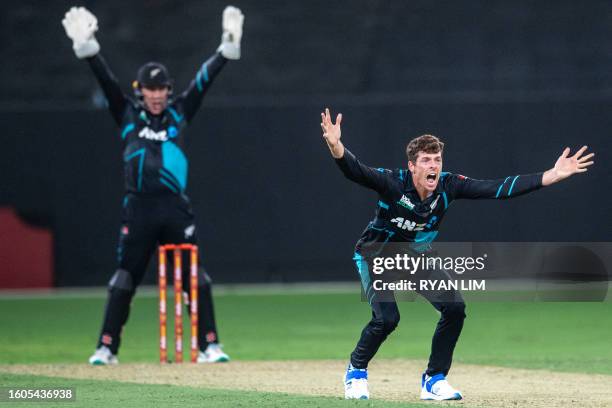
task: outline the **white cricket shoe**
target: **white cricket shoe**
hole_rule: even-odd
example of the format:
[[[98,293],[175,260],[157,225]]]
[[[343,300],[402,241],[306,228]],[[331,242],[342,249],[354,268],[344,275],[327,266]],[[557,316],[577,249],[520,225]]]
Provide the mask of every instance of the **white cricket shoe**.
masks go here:
[[[94,365],[114,365],[119,363],[117,356],[111,353],[110,349],[106,346],[99,347],[89,359],[89,364]]]
[[[353,368],[351,364],[349,364],[346,374],[343,379],[344,380],[345,394],[345,399],[369,399],[369,394],[367,380],[367,369],[359,369]]]
[[[422,380],[422,386],[420,400],[461,400],[462,396],[461,392],[453,388],[448,382],[443,374],[438,374],[431,377],[423,373]]]
[[[215,343],[210,343],[204,352],[200,351],[198,355],[197,363],[211,363],[230,362],[230,357],[222,350],[221,345]]]

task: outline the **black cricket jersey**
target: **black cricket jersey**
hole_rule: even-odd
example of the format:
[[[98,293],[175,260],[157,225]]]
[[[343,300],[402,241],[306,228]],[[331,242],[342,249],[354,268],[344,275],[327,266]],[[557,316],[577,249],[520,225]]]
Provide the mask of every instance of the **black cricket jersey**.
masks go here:
[[[184,151],[186,127],[195,114],[212,82],[227,60],[218,51],[202,65],[186,90],[176,97],[169,100],[167,108],[160,115],[154,115],[147,111],[139,98],[129,97],[122,92],[118,82],[103,58],[99,54],[87,59],[106,97],[110,111],[119,128],[119,136],[123,143],[123,152],[125,188],[128,193],[169,193],[182,194],[187,187],[188,161]]]
[[[385,242],[406,242],[415,243],[413,248],[418,251],[427,249],[429,245],[436,237],[442,220],[451,202],[457,199],[507,199],[522,195],[542,187],[542,173],[523,175],[516,175],[494,180],[480,180],[442,171],[436,190],[422,202],[413,183],[411,173],[405,169],[394,169],[372,168],[363,164],[346,148],[344,156],[336,161],[341,170],[348,179],[377,192],[379,196],[374,219],[368,224],[356,246],[356,252],[365,256],[369,255],[369,244],[378,251]]]

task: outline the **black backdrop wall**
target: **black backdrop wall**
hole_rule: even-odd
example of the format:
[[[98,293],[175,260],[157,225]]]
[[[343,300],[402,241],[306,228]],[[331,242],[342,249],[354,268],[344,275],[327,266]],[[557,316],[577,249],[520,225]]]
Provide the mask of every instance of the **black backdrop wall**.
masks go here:
[[[509,241],[609,241],[611,200],[609,159],[612,48],[612,6],[605,2],[556,1],[364,2],[241,2],[246,15],[243,59],[224,68],[191,128],[188,152],[191,160],[189,189],[199,220],[199,232],[204,262],[216,282],[330,280],[353,279],[352,246],[372,215],[376,195],[344,180],[321,140],[318,114],[325,105],[344,113],[343,134],[344,143],[365,162],[379,167],[405,166],[404,146],[410,138],[426,132],[440,136],[447,143],[445,169],[481,178],[545,170],[552,166],[563,148],[588,144],[597,154],[595,167],[586,175],[512,201],[456,202],[449,212],[439,238],[444,240]],[[101,285],[113,273],[122,193],[121,145],[109,113],[92,105],[97,89],[88,68],[73,57],[58,20],[71,3],[59,2],[25,3],[2,11],[4,35],[25,24],[24,36],[1,36],[2,51],[10,63],[0,66],[2,135],[0,205],[15,206],[28,221],[50,226],[55,234],[56,285]],[[101,48],[126,88],[140,62],[158,58],[168,63],[180,89],[216,44],[223,2],[175,2],[159,0],[121,6],[119,2],[84,2],[99,18]]]

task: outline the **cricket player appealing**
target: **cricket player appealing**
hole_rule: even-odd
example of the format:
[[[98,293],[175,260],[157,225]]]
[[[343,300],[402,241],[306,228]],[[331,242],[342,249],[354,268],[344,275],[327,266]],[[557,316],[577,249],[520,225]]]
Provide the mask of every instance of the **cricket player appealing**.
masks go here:
[[[396,327],[400,319],[398,307],[393,299],[384,301],[372,287],[372,268],[373,246],[379,249],[387,242],[408,242],[416,245],[432,242],[436,236],[443,217],[452,201],[458,199],[504,199],[516,197],[560,181],[576,173],[586,172],[594,153],[584,155],[587,147],[583,146],[571,157],[569,148],[565,148],[553,168],[542,173],[512,176],[496,180],[478,180],[455,174],[442,172],[442,156],[444,144],[435,136],[423,135],[410,141],[407,147],[408,169],[391,170],[371,168],[361,163],[340,141],[342,115],[338,114],[335,125],[331,119],[329,109],[321,114],[321,125],[324,138],[336,163],[347,178],[378,193],[378,201],[375,218],[368,225],[357,244],[354,257],[361,278],[363,289],[372,308],[372,318],[362,331],[361,336],[352,354],[344,380],[346,399],[369,399],[367,365],[386,338]],[[420,398],[424,400],[459,400],[463,395],[446,381],[446,377],[450,369],[454,349],[462,329],[465,317],[465,305],[459,292],[450,290],[437,293],[419,291],[441,314],[434,333],[428,366],[422,377]]]
[[[159,244],[195,244],[197,240],[194,216],[189,199],[186,195],[188,164],[184,151],[186,128],[198,110],[205,94],[228,59],[239,60],[241,52],[240,46],[244,16],[239,9],[228,5],[222,14],[222,42],[218,49],[200,68],[186,90],[175,96],[173,92],[173,83],[165,66],[156,62],[149,62],[139,69],[133,87],[134,96],[128,96],[122,92],[118,82],[99,53],[100,46],[94,35],[98,28],[96,16],[83,7],[73,7],[66,14],[62,22],[68,36],[73,42],[73,49],[77,57],[87,61],[105,94],[111,114],[119,128],[119,136],[122,142],[126,193],[123,204],[118,253],[118,268],[110,280],[108,298],[96,351],[88,361],[92,364],[116,364],[122,329],[128,319],[130,305],[136,289],[142,280],[149,260]],[[200,265],[198,275],[198,313],[199,363],[228,361],[229,357],[220,348],[214,315],[210,278]],[[184,253],[183,282],[189,282],[188,254]],[[184,291],[191,293],[188,284]]]

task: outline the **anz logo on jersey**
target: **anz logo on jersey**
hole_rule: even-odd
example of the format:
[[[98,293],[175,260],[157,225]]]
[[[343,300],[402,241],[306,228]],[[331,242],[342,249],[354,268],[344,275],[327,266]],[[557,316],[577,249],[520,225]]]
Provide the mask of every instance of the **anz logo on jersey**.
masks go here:
[[[139,137],[149,140],[158,141],[164,142],[177,136],[179,132],[175,126],[170,126],[167,131],[166,129],[156,132],[148,127],[144,127],[138,134]]]
[[[411,231],[420,231],[424,230],[427,225],[427,223],[417,224],[417,223],[401,217],[397,217],[390,220],[391,223],[395,224],[399,229]]]
[[[138,134],[140,138],[143,138],[148,140],[159,141],[168,141],[167,132],[165,129],[158,132],[153,131],[153,130],[148,127],[144,127]]]

